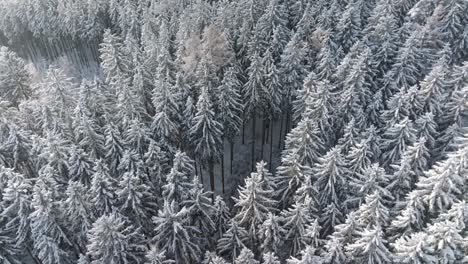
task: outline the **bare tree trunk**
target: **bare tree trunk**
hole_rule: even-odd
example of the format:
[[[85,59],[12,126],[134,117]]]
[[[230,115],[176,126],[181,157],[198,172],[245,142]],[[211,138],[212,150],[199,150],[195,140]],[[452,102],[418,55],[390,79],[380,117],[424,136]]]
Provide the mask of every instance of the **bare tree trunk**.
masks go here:
[[[245,112],[243,113],[242,126],[242,143],[244,146],[245,142]]]
[[[202,185],[203,185],[203,181],[204,183],[203,178],[203,162],[200,161],[199,164],[200,180]]]
[[[281,141],[282,137],[283,123],[283,118],[284,114],[282,114],[279,121],[280,121],[280,126],[278,140],[278,149],[281,149]]]
[[[232,178],[233,170],[233,164],[234,148],[234,140],[231,140],[230,143],[230,175]]]
[[[264,150],[265,139],[266,129],[266,122],[264,118],[262,120],[262,131],[261,148],[261,160],[263,160]]]
[[[255,170],[254,169],[255,163],[255,132],[256,122],[255,109],[254,109],[252,117],[252,137],[251,154],[251,171]]]
[[[211,158],[208,164],[209,175],[210,177],[210,182],[212,194],[212,203],[214,203],[215,184],[214,181],[214,163],[213,158]]]
[[[223,153],[221,155],[221,168],[222,184],[222,193],[225,194],[225,181],[224,164],[224,141],[223,143]]]
[[[273,145],[273,123],[271,117],[270,119],[270,147],[269,164],[269,169],[270,173],[272,169],[272,161]]]

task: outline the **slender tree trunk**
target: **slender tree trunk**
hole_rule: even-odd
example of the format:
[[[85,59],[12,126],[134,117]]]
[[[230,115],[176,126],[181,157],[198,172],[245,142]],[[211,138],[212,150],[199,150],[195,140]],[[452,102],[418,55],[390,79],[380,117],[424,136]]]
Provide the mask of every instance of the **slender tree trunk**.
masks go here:
[[[245,142],[245,118],[244,116],[242,123],[242,143],[244,146]]]
[[[198,164],[197,159],[194,160],[195,164],[195,173],[196,175],[200,175],[198,168]]]
[[[270,119],[270,146],[269,163],[269,170],[271,173],[272,169],[272,161],[273,145],[273,123],[271,117]]]
[[[223,153],[221,155],[221,168],[222,184],[222,192],[224,196],[225,193],[225,181],[224,164],[224,141],[223,144]]]
[[[199,164],[200,179],[202,186],[204,182],[203,179],[203,162],[200,161]]]
[[[291,115],[290,107],[288,107],[287,114],[286,113],[286,118],[285,131],[284,136],[286,136],[288,134],[290,125]]]
[[[270,118],[265,122],[267,122],[266,125],[265,129],[266,131],[266,135],[264,144],[268,144],[269,139],[270,135],[270,134],[271,118]]]
[[[208,165],[210,180],[211,189],[212,193],[212,203],[214,203],[214,194],[215,190],[214,175],[214,163],[213,158],[211,158]]]
[[[262,131],[261,148],[261,160],[263,160],[264,150],[265,139],[266,129],[266,122],[264,118],[262,120]]]
[[[255,134],[256,120],[255,109],[254,109],[252,117],[252,135],[251,156],[251,171],[255,170],[254,169],[255,163]]]
[[[231,140],[230,143],[230,175],[232,178],[233,170],[233,164],[234,148],[234,140]]]
[[[28,252],[28,254],[33,260],[36,264],[42,264],[42,261],[39,259],[34,255],[33,255],[32,251],[29,246],[27,246],[25,247],[27,252]]]
[[[281,149],[281,142],[282,136],[283,124],[284,114],[282,114],[279,121],[280,121],[280,126],[278,140],[278,149]]]

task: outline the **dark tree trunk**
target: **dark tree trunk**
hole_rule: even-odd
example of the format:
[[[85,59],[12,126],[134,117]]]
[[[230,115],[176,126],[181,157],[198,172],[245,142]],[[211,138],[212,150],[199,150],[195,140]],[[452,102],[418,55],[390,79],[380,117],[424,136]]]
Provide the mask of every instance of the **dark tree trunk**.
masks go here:
[[[231,140],[230,143],[230,175],[232,178],[233,170],[233,164],[234,148],[234,140]]]
[[[262,119],[262,131],[261,148],[261,160],[263,160],[264,150],[265,139],[266,129],[266,123],[265,119]]]
[[[242,125],[242,143],[244,146],[245,142],[245,113],[243,114]]]
[[[204,182],[203,179],[203,162],[200,161],[199,163],[199,167],[200,179],[202,186]]]
[[[283,119],[284,114],[282,114],[279,121],[280,121],[280,126],[278,140],[278,149],[281,149],[281,143],[282,135],[283,125],[283,121],[284,117]]]
[[[269,163],[269,169],[271,173],[272,170],[272,161],[273,145],[273,123],[271,118],[270,120],[270,146]]]
[[[251,171],[255,170],[254,169],[255,163],[255,133],[256,121],[255,110],[253,111],[252,120],[252,133],[251,158]]]
[[[210,180],[210,184],[212,193],[212,203],[214,203],[214,194],[215,190],[214,175],[214,162],[212,157],[208,163],[208,167]]]
[[[225,194],[225,181],[224,164],[224,141],[223,143],[223,153],[221,155],[221,168],[222,184],[222,193]]]

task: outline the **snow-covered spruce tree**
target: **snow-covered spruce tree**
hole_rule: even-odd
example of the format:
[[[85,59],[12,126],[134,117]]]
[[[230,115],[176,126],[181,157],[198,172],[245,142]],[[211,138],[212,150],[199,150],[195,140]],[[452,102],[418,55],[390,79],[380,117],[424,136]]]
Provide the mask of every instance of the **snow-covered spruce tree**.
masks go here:
[[[402,157],[397,164],[390,165],[391,169],[393,172],[390,177],[390,181],[387,187],[393,195],[397,202],[403,199],[406,194],[412,189],[420,176],[422,176],[424,171],[428,169],[428,165],[430,154],[425,145],[425,138],[421,138],[410,146],[408,146],[407,150],[403,153]]]
[[[406,90],[401,90],[393,95],[387,102],[387,110],[382,111],[382,120],[389,126],[393,125],[401,121],[406,117],[408,117],[413,120],[417,118],[420,113],[422,109],[422,104],[421,100],[418,95],[418,86],[413,86]]]
[[[190,212],[189,216],[192,220],[192,224],[197,227],[201,234],[200,237],[201,242],[198,243],[200,244],[204,243],[209,244],[211,241],[211,235],[216,231],[216,227],[215,223],[213,219],[216,209],[213,205],[213,202],[211,198],[211,193],[204,190],[202,184],[200,184],[198,176],[195,176],[192,181],[190,193],[190,198],[184,202],[184,203]]]
[[[312,220],[310,216],[310,212],[308,208],[305,203],[296,202],[292,207],[282,211],[281,213],[282,221],[282,229],[286,232],[282,235],[290,248],[290,255],[295,256],[307,245],[306,228],[310,225]]]
[[[87,254],[91,260],[90,264],[105,263],[142,263],[145,249],[144,242],[139,230],[128,224],[122,217],[117,214],[113,214],[109,215],[103,215],[94,222],[88,233],[88,238],[89,242],[87,246]]]
[[[32,94],[31,83],[31,77],[26,68],[26,64],[24,60],[19,57],[16,53],[10,50],[6,47],[0,47],[0,91],[2,95],[0,98],[11,102],[13,106],[18,107],[20,101],[29,99]]]
[[[159,250],[156,246],[151,246],[151,247],[146,253],[145,257],[146,261],[143,263],[148,264],[165,264],[174,263],[174,262],[166,257],[166,252],[164,251]]]
[[[69,175],[71,179],[80,181],[88,186],[91,181],[91,176],[93,173],[93,164],[91,159],[87,153],[83,149],[73,146],[70,151],[70,156],[68,161]]]
[[[338,264],[345,263],[346,261],[346,257],[342,243],[335,237],[331,236],[333,237],[329,237],[326,241],[326,243],[324,246],[325,250],[324,251],[321,255],[323,259],[324,263],[331,264]]]
[[[262,256],[262,264],[279,264],[281,263],[279,258],[272,252],[267,252],[269,253],[264,253]]]
[[[219,237],[222,237],[223,235],[227,230],[231,217],[230,211],[228,207],[222,197],[218,195],[218,196],[215,197],[214,206],[215,210],[213,218]]]
[[[237,70],[233,67],[229,67],[224,74],[224,77],[221,85],[218,89],[219,91],[217,100],[219,111],[219,118],[223,128],[223,138],[227,140],[230,144],[230,173],[232,176],[233,167],[234,145],[235,136],[239,133],[242,122],[241,115],[242,117],[242,102],[240,92],[241,84],[237,76]],[[222,164],[222,191],[225,192],[224,165],[224,157],[221,157]]]
[[[158,215],[152,218],[155,225],[155,236],[153,239],[158,247],[167,252],[167,256],[176,261],[176,263],[181,262],[189,263],[192,261],[198,261],[200,257],[200,249],[195,240],[199,232],[195,227],[190,224],[189,211],[185,206],[178,210],[174,202],[171,203],[165,202],[163,208],[159,210]]]
[[[352,207],[358,205],[360,205],[366,196],[373,193],[377,191],[388,200],[389,198],[393,198],[387,187],[390,177],[383,168],[378,165],[379,164],[374,163],[368,167],[360,174],[356,175],[358,177],[351,178],[347,184],[351,187],[348,198],[347,202],[347,206]]]
[[[105,157],[109,165],[110,169],[114,175],[117,175],[117,169],[120,163],[120,161],[123,155],[124,143],[123,138],[122,140],[121,134],[117,127],[113,123],[109,122],[111,123],[106,124],[104,131],[105,137],[105,142],[104,147]]]
[[[428,235],[423,232],[419,232],[413,233],[411,235],[398,238],[393,245],[395,254],[395,259],[403,263],[412,263],[416,264],[431,263],[437,263],[437,259],[428,252],[428,248],[427,244],[429,243],[428,239]]]
[[[277,216],[270,212],[265,221],[261,225],[258,232],[258,237],[261,242],[261,249],[264,255],[268,253],[268,252],[272,252],[274,254],[280,254],[281,252],[280,248],[283,242],[282,238],[285,231],[280,224],[280,217]]]
[[[295,153],[287,153],[281,157],[281,165],[277,169],[275,177],[275,181],[277,188],[274,194],[281,203],[281,206],[284,208],[288,206],[291,202],[292,196],[297,190],[306,180],[307,177],[311,177],[312,173],[312,169],[308,166],[302,165],[300,161],[299,155]]]
[[[205,254],[205,258],[203,259],[202,264],[229,264],[223,258],[216,255],[216,253],[207,251]]]
[[[25,249],[25,251],[30,250],[30,222],[29,215],[31,211],[31,198],[32,185],[30,180],[25,178],[23,175],[15,173],[4,168],[0,168],[0,173],[9,174],[7,183],[4,189],[0,188],[2,195],[0,195],[0,207],[2,210],[0,217],[2,224],[1,232],[6,234],[1,235],[5,240],[5,244],[1,246],[5,247],[5,253],[0,253],[0,256],[4,256],[6,263],[13,262],[14,256],[9,260],[8,259],[6,251],[17,249]]]
[[[210,96],[210,92],[207,87],[203,87],[197,103],[197,112],[193,120],[194,124],[190,131],[191,138],[195,146],[195,152],[203,163],[205,163],[208,167],[210,179],[211,192],[215,191],[214,163],[219,159],[222,149],[222,131],[223,127],[221,123],[218,122],[215,114]]]
[[[324,233],[329,233],[335,225],[341,222],[340,216],[338,214],[341,209],[344,196],[345,181],[344,174],[345,167],[340,147],[334,147],[323,156],[319,158],[318,162],[313,170],[313,174],[316,178],[315,187],[318,193],[318,201],[321,209],[326,211],[322,216],[321,223]]]
[[[323,259],[319,256],[316,255],[316,248],[311,245],[307,245],[304,250],[303,249],[300,253],[300,258],[290,257],[292,258],[287,259],[287,264],[316,264],[323,263]]]
[[[165,201],[171,204],[174,202],[174,206],[180,207],[190,196],[190,192],[192,185],[190,179],[194,174],[194,170],[193,161],[185,153],[181,152],[176,152],[173,162],[173,166],[170,170],[169,174],[166,177],[166,183],[162,187],[162,195]]]
[[[150,216],[154,214],[157,206],[154,199],[147,182],[143,181],[147,178],[142,170],[138,169],[135,171],[130,170],[124,173],[121,178],[116,193],[120,213],[129,218],[136,227],[140,227],[145,231],[149,229],[150,223]]]
[[[258,173],[251,173],[251,175],[245,179],[245,186],[239,187],[239,198],[233,197],[235,205],[238,209],[238,211],[234,218],[240,225],[245,227],[249,234],[250,242],[253,247],[257,247],[258,245],[257,235],[259,226],[268,217],[268,213],[275,210],[274,208],[276,201],[272,199],[273,195],[273,190],[266,188],[266,184],[263,182],[267,179],[262,179]]]
[[[244,247],[238,257],[234,260],[234,264],[259,264],[259,261],[256,260],[254,255],[252,251],[249,249],[245,247]]]
[[[86,244],[86,236],[88,231],[91,227],[94,217],[92,210],[92,205],[89,200],[89,196],[86,191],[84,185],[79,182],[69,181],[66,191],[66,198],[61,205],[65,220],[66,225],[69,232],[68,237],[74,240],[74,242],[79,248],[80,252],[85,252]]]
[[[32,211],[30,215],[31,237],[33,241],[33,247],[35,253],[42,263],[51,264],[57,264],[66,262],[68,257],[69,257],[67,247],[72,245],[66,234],[67,232],[60,222],[60,213],[55,195],[57,191],[55,186],[46,185],[46,182],[40,181],[34,186],[33,197],[31,203]]]
[[[102,132],[101,128],[96,121],[91,115],[90,110],[80,102],[75,109],[74,114],[75,115],[73,124],[74,128],[75,141],[79,147],[85,151],[90,157],[95,159],[104,156],[104,149],[105,137]]]
[[[321,43],[322,46],[317,56],[317,61],[315,71],[318,79],[323,81],[327,80],[331,81],[333,75],[339,62],[339,52],[341,51],[338,46],[333,37],[332,33],[328,32],[324,32],[325,36]]]
[[[372,228],[378,226],[383,228],[387,226],[390,218],[390,214],[389,210],[385,205],[383,195],[380,190],[376,190],[365,197],[365,201],[359,208],[356,212],[356,218],[360,226],[364,228]]]
[[[255,148],[256,142],[255,137],[256,119],[258,113],[263,114],[266,109],[267,105],[268,96],[268,92],[264,86],[265,69],[263,68],[261,56],[256,52],[251,59],[251,63],[248,69],[248,80],[243,87],[242,95],[243,93],[244,112],[247,117],[252,120],[252,139],[251,166],[251,170],[253,170],[255,165],[256,159]]]
[[[94,168],[94,174],[92,175],[91,186],[89,190],[90,200],[93,205],[94,216],[97,217],[107,214],[109,214],[114,211],[114,206],[116,206],[117,198],[116,194],[117,182],[114,178],[110,176],[109,170],[106,164],[103,160],[96,160]]]
[[[436,142],[435,142],[437,137],[438,137],[439,132],[438,131],[438,126],[435,120],[434,121],[434,116],[432,113],[428,112],[420,116],[415,122],[415,127],[417,131],[416,136],[418,138],[423,138],[427,141],[425,143],[427,147],[427,148],[431,150],[434,149]]]
[[[338,42],[342,48],[345,53],[347,53],[353,44],[360,38],[361,30],[363,23],[360,15],[358,11],[358,6],[357,4],[361,1],[356,1],[357,3],[352,2],[348,3],[340,18],[340,19],[337,25],[337,35],[336,35]]]
[[[240,252],[245,246],[249,239],[249,235],[247,231],[243,227],[239,225],[235,219],[232,219],[229,224],[229,228],[227,230],[218,241],[217,248],[218,252],[223,256],[230,260],[234,261]]]
[[[127,79],[129,74],[131,65],[131,61],[127,53],[126,55],[123,46],[123,41],[121,37],[111,32],[108,28],[104,33],[103,38],[103,43],[101,44],[100,51],[101,65],[107,83],[114,85],[118,85],[120,81]]]
[[[307,53],[307,45],[300,38],[299,34],[295,34],[291,39],[286,46],[282,55],[281,56],[281,60],[279,66],[282,83],[285,88],[283,100],[284,107],[286,108],[286,131],[288,131],[290,123],[291,115],[292,114],[290,105],[292,100],[295,98],[296,91],[300,89],[306,76],[306,70],[304,60],[305,56]]]
[[[352,258],[363,262],[372,263],[389,263],[392,259],[392,255],[388,248],[387,243],[384,237],[384,234],[381,227],[377,225],[376,227],[365,229],[361,232],[358,232],[359,238],[353,243],[347,246],[346,248],[349,255]]]
[[[21,258],[20,251],[16,245],[15,244],[15,239],[12,237],[14,236],[11,231],[2,227],[1,229],[0,227],[0,261],[2,261],[2,263],[9,264],[20,264],[21,262]],[[0,223],[3,225],[2,221]]]
[[[173,144],[176,139],[178,138],[179,124],[177,121],[177,116],[179,110],[175,99],[176,99],[171,88],[171,84],[161,76],[158,76],[158,79],[156,79],[155,84],[153,91],[152,101],[155,109],[155,114],[152,121],[151,126],[152,130],[160,141],[167,145]]]
[[[388,166],[393,163],[397,160],[401,158],[401,156],[408,146],[414,143],[416,139],[416,132],[412,121],[405,117],[404,119],[390,127],[385,131],[382,137],[383,146],[382,147],[382,153],[381,157],[385,166]]]

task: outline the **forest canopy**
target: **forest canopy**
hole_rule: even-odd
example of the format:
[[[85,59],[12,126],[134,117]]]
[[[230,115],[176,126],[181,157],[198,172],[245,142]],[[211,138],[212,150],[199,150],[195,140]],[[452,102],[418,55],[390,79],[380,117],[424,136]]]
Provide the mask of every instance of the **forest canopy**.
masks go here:
[[[173,263],[234,264],[449,263],[468,263],[468,0],[130,0],[4,0],[0,2],[0,263],[68,264],[135,263],[162,264]]]

